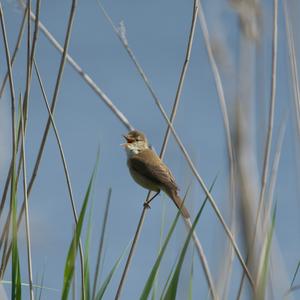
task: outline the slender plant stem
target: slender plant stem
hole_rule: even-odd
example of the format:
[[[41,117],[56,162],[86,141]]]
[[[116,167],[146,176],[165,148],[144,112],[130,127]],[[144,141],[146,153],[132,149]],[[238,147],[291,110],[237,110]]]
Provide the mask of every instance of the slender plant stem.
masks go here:
[[[174,121],[176,114],[186,73],[189,63],[193,41],[196,24],[197,17],[197,13],[199,8],[197,0],[195,0],[194,3],[192,21],[184,63],[182,69],[181,73],[174,103],[171,114],[170,123]],[[104,9],[102,5],[98,2],[102,10],[112,26],[115,32],[121,41],[124,46],[130,57],[133,61],[149,90],[154,99],[159,102],[159,100],[156,95],[149,82],[147,77],[144,72],[134,55],[123,35],[121,35],[117,28],[114,25],[111,19]],[[136,231],[131,250],[128,257],[121,279],[117,292],[115,299],[119,299],[124,282],[127,274],[131,259],[133,255],[134,251],[143,223],[143,219],[141,219],[145,217],[145,206],[142,211],[141,217]],[[213,283],[207,263],[202,265],[203,266],[206,277],[208,281],[208,285],[211,291],[213,298],[217,300]],[[160,157],[163,158],[165,152],[168,139],[170,132],[170,127],[168,126],[164,139],[162,148],[160,152]],[[197,248],[200,258],[201,262],[206,259],[202,248]],[[198,246],[201,245],[199,240],[195,240],[199,242],[194,245]],[[149,192],[146,201],[148,201],[150,194]],[[196,236],[194,233],[194,237]]]
[[[199,0],[199,6],[198,15],[200,24],[202,31],[207,52],[215,82],[216,89],[218,94],[219,100],[220,105],[222,113],[225,132],[226,133],[227,149],[229,157],[231,176],[232,183],[234,183],[233,167],[233,149],[231,139],[229,120],[227,108],[224,91],[220,74],[218,68],[217,64],[214,57],[211,44],[206,20],[201,3]],[[234,187],[232,187],[232,188],[234,192]]]
[[[51,120],[51,124],[53,128],[59,149],[60,154],[67,183],[67,186],[72,209],[73,215],[76,225],[77,225],[78,221],[78,216],[75,203],[72,186],[70,177],[67,165],[60,136],[53,117],[47,98],[42,80],[35,60],[34,58],[34,65],[35,69],[43,96],[44,102],[46,106],[49,116]],[[82,276],[81,275],[82,283],[82,289],[84,289],[84,257],[82,243],[80,238],[79,241],[79,245],[80,261]]]
[[[28,206],[27,189],[27,173],[26,162],[25,141],[24,119],[22,111],[20,111],[21,115],[21,121],[22,145],[21,149],[22,155],[22,161],[23,183],[23,189],[25,208],[25,217],[26,229],[27,245],[27,249],[28,271],[29,282],[30,294],[30,299],[33,300],[34,298],[33,284],[32,275],[32,266],[31,245],[30,229],[29,218],[29,210]]]
[[[22,109],[24,113],[24,134],[26,134],[26,128],[28,108],[28,102],[29,96],[30,86],[32,75],[32,63],[35,51],[35,49],[38,33],[38,27],[37,25],[39,20],[40,4],[40,0],[37,0],[36,5],[36,16],[34,32],[31,50],[30,53],[30,26],[28,26],[28,35],[27,44],[28,42],[27,51],[27,66],[25,98]],[[19,48],[25,25],[26,15],[28,19],[28,25],[31,17],[26,13],[30,11],[28,10],[28,5],[24,11],[24,15],[18,37],[16,46],[14,50],[13,56],[11,60],[11,65],[13,64],[17,51]],[[10,166],[8,173],[1,200],[0,209],[0,218],[2,213],[6,198],[10,176],[12,171],[12,160]],[[20,140],[21,130],[21,125],[20,123],[17,131],[18,133],[16,143],[16,153],[18,150]],[[18,184],[19,175],[21,170],[22,159],[22,155],[20,153],[20,160],[17,175],[16,184]],[[3,90],[8,76],[8,71],[2,84]],[[2,233],[1,244],[3,239],[3,234]],[[5,223],[8,224],[8,221]],[[2,89],[0,95],[1,96]],[[9,218],[6,219],[9,220]],[[5,233],[5,231],[2,232]]]
[[[120,36],[123,43],[128,53],[131,53],[130,57],[134,62],[138,70],[144,81],[161,113],[162,113],[163,117],[169,126],[175,139],[181,150],[184,156],[187,161],[189,167],[207,196],[217,216],[234,248],[236,254],[252,286],[254,286],[254,282],[241,255],[233,236],[230,230],[226,224],[224,219],[221,214],[216,203],[205,184],[203,180],[197,171],[187,151],[176,132],[173,126],[159,100],[150,84],[150,83],[143,70],[137,61],[133,53],[129,47],[127,40],[124,40],[124,37]],[[114,25],[114,27],[116,32],[118,33],[118,31]],[[113,24],[111,20],[109,21]]]
[[[76,10],[77,0],[72,0],[66,35],[64,46],[58,73],[55,87],[52,99],[51,108],[52,115],[54,112],[60,86],[66,60],[69,43],[71,35],[72,27]],[[29,182],[27,192],[27,196],[29,197],[31,191],[36,177],[44,149],[49,130],[51,122],[51,116],[49,116],[46,125],[43,136],[38,153],[31,178]],[[19,213],[18,222],[18,228],[19,228],[23,214],[24,214],[25,207],[24,202]],[[8,260],[11,250],[11,243],[9,248],[4,265],[3,266],[2,273],[4,273]],[[82,288],[84,285],[84,271],[82,268]],[[84,254],[80,255],[81,261],[81,265],[83,268],[83,255]],[[82,289],[82,298],[85,299],[84,287]]]
[[[235,195],[236,186],[235,181],[234,156],[231,137],[229,118],[227,108],[224,91],[220,74],[213,52],[210,40],[210,37],[207,25],[206,19],[203,8],[199,0],[199,6],[198,15],[199,21],[203,36],[205,45],[211,68],[213,75],[220,106],[223,118],[223,122],[226,136],[227,151],[229,159],[229,175],[230,173],[229,182],[230,192],[229,192],[232,205],[232,214],[234,214],[236,200]],[[227,269],[225,271],[227,276],[223,276],[223,280],[228,283],[230,279],[230,270],[232,266],[232,259],[229,258],[232,256],[233,250],[230,245],[229,249]],[[231,231],[235,230],[234,229],[234,215],[232,217]]]
[[[294,41],[293,34],[294,36],[291,26],[290,21],[290,17],[288,13],[287,2],[288,1],[284,0],[283,3],[283,8],[285,22],[286,32],[288,43],[289,57],[291,74],[293,86],[294,102],[295,107],[296,123],[297,125],[298,137],[300,137],[300,96],[299,79],[297,67],[297,62],[296,58]]]
[[[264,155],[262,180],[261,183],[261,188],[259,198],[258,209],[257,207],[255,222],[253,235],[251,239],[250,248],[247,255],[246,261],[247,265],[251,263],[252,259],[254,259],[254,253],[257,232],[260,225],[260,213],[262,209],[264,202],[269,166],[270,153],[271,149],[274,118],[275,107],[276,91],[277,64],[277,56],[278,34],[278,0],[273,0],[273,28],[272,55],[271,92],[271,96],[269,110],[269,118],[266,143]],[[238,296],[238,300],[241,296],[241,293],[244,280],[244,273],[243,273],[240,284]],[[258,275],[256,279],[260,278]]]
[[[212,277],[207,260],[203,249],[199,239],[198,238],[198,237],[194,230],[193,230],[192,234],[192,238],[194,242],[195,246],[197,252],[204,270],[204,274],[208,283],[209,289],[210,293],[211,292],[213,300],[214,299],[219,299],[219,298],[216,293],[216,291],[213,285],[213,281]],[[192,226],[191,219],[185,219],[184,217],[184,220],[188,229],[188,230],[192,230]]]
[[[286,130],[287,118],[288,114],[286,113],[283,118],[280,125],[277,141],[276,145],[276,149],[275,153],[271,170],[270,179],[270,183],[268,195],[268,200],[266,212],[264,219],[263,228],[267,228],[268,223],[271,224],[272,220],[272,213],[271,211],[273,206],[274,200],[274,195],[276,184],[278,172],[279,164],[281,156],[282,148]]]
[[[92,89],[103,101],[107,106],[109,108],[128,130],[133,130],[134,127],[130,124],[128,120],[125,116],[114,104],[110,99],[100,88],[93,80],[80,66],[74,59],[72,56],[67,53],[66,56],[66,60]],[[45,36],[53,45],[59,52],[63,53],[64,49],[49,31],[44,24],[38,21],[38,25],[41,31]],[[30,14],[32,20],[35,21],[36,17],[32,11]],[[20,2],[24,9],[26,8],[22,0]]]
[[[126,261],[125,267],[123,271],[119,285],[117,291],[115,298],[115,300],[119,299],[121,295],[121,293],[125,280],[126,276],[128,272],[130,263],[134,253],[135,249],[137,245],[137,242],[139,238],[144,221],[146,212],[146,207],[144,207],[142,211],[136,231],[131,246],[128,257]],[[149,197],[148,195],[147,199]]]
[[[34,33],[32,42],[32,46],[30,46],[31,32],[30,12],[31,10],[31,1],[27,0],[27,9],[26,7],[27,15],[27,25],[28,29],[27,42],[27,66],[26,87],[24,101],[23,105],[24,115],[24,131],[26,132],[27,119],[28,111],[28,105],[31,85],[33,61],[35,52],[37,39],[38,35],[38,26],[40,11],[40,0],[36,0],[36,18],[35,22]]]
[[[14,62],[21,43],[24,31],[26,18],[27,12],[27,6],[24,11],[20,27],[17,39],[16,45],[14,49],[10,63],[11,67],[12,67]],[[3,81],[1,85],[0,92],[0,99],[2,98],[4,90],[7,80],[9,76],[9,73],[8,70],[4,77]]]
[[[10,63],[11,61],[7,37],[3,12],[2,5],[0,1],[0,17],[1,27],[3,39],[5,50],[6,60],[9,77],[9,82],[11,98],[11,120],[12,142],[12,171],[10,177],[11,186],[10,205],[9,211],[11,212],[12,210],[15,192],[15,170],[16,154],[16,150],[15,127],[15,95],[14,84],[11,65]],[[4,274],[4,270],[0,270],[0,279],[2,279]],[[4,249],[4,255],[5,253],[6,247]]]
[[[259,201],[259,204],[257,212],[256,221],[255,227],[258,227],[260,211],[263,206],[265,195],[269,166],[270,155],[271,149],[274,120],[275,106],[277,77],[277,59],[278,37],[278,0],[273,0],[274,11],[273,14],[273,32],[272,55],[272,70],[271,77],[272,75],[271,82],[271,96],[269,110],[269,120],[268,127],[266,144],[265,149],[263,167],[263,171]],[[255,233],[254,238],[255,240]]]
[[[234,238],[223,217],[213,197],[209,191],[203,180],[199,174],[185,147],[179,137],[172,124],[168,118],[165,111],[160,103],[156,103],[165,120],[169,125],[171,129],[172,133],[186,160],[192,172],[208,198],[209,201],[216,214],[226,233],[234,248],[236,254],[249,280],[252,286],[254,287],[254,283],[245,263],[239,250]]]
[[[92,299],[95,299],[97,284],[98,279],[99,275],[100,265],[103,251],[104,241],[106,229],[107,222],[109,209],[110,205],[112,189],[110,187],[108,194],[105,210],[104,215],[102,226],[101,234],[99,242],[96,265],[94,277],[93,287],[92,294]]]

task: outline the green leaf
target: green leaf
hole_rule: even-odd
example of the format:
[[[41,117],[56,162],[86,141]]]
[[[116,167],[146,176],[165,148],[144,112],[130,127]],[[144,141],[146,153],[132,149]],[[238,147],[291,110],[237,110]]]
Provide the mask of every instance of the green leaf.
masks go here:
[[[260,272],[259,273],[259,277],[256,300],[257,299],[265,299],[265,292],[269,267],[270,255],[271,245],[274,231],[276,218],[277,204],[275,204],[274,212],[273,213],[271,226],[267,235],[266,243],[264,246],[262,256],[262,262],[259,268]]]
[[[190,273],[189,287],[188,300],[192,300],[193,292],[193,283],[194,267],[194,247],[193,250],[192,259]]]
[[[174,273],[164,298],[166,300],[172,300],[176,299],[177,288],[179,279],[180,272],[182,267],[185,255],[193,232],[198,222],[203,211],[205,205],[207,201],[207,196],[201,207],[193,223],[191,230],[190,230],[183,247],[180,256]]]
[[[85,295],[86,299],[90,299],[90,278],[89,259],[90,242],[91,234],[91,222],[92,218],[93,204],[90,209],[88,220],[87,232],[86,237],[85,243],[84,262],[84,267],[85,277],[84,275],[85,283],[84,282]]]
[[[163,241],[163,235],[165,226],[166,216],[166,205],[165,201],[163,201],[162,214],[161,218],[160,235],[159,244],[158,255],[162,247]],[[152,293],[151,299],[154,300],[156,299],[157,288],[158,284],[157,282],[158,280],[159,270],[158,270],[155,277],[153,284]]]
[[[114,273],[118,267],[120,263],[120,262],[124,256],[129,247],[129,246],[131,243],[131,241],[130,241],[127,246],[124,250],[122,254],[120,256],[115,263],[113,267],[104,281],[97,294],[95,299],[97,300],[101,300],[112,278]]]
[[[300,268],[300,260],[297,265],[296,269],[294,273],[293,278],[291,282],[290,289],[292,289],[294,282],[296,278],[298,272]]]
[[[166,238],[157,258],[155,263],[153,266],[149,276],[145,285],[142,293],[140,297],[140,300],[147,300],[155,280],[156,275],[158,271],[161,261],[168,244],[171,237],[173,233],[178,220],[180,215],[180,211],[179,210],[170,228]],[[184,201],[185,201],[188,192],[187,190],[186,196],[185,194]]]
[[[97,158],[96,165],[91,176],[85,196],[78,220],[72,240],[69,249],[65,265],[64,274],[64,279],[61,300],[67,300],[69,291],[74,272],[76,255],[78,251],[80,237],[86,210],[95,175],[99,158],[99,155]]]
[[[161,294],[160,300],[161,300],[165,297],[163,297],[166,291],[170,281],[174,272],[176,265],[177,258],[172,266],[171,270],[168,276],[164,286],[163,290]]]
[[[17,214],[17,207],[16,186],[15,169],[13,165],[12,179],[11,183],[13,187],[12,192],[12,215],[11,213],[12,221],[12,274],[11,272],[12,280],[12,288],[11,295],[13,300],[17,300],[21,299],[21,285],[20,264],[19,260],[18,243],[18,237]]]

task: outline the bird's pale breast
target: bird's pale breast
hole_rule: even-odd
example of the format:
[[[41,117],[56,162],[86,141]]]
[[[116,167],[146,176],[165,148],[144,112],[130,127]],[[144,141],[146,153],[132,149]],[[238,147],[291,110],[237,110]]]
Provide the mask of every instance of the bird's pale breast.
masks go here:
[[[159,185],[156,183],[143,176],[137,172],[132,168],[129,167],[129,170],[132,177],[136,182],[137,183],[143,187],[149,190],[156,191],[157,193],[160,189]]]

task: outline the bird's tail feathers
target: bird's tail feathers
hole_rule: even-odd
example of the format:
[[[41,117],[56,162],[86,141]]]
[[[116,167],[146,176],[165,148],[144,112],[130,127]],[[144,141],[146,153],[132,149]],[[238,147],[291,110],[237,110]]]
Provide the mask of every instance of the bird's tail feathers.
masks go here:
[[[167,191],[167,193],[169,196],[173,201],[177,207],[181,212],[185,219],[190,218],[190,215],[188,211],[184,205],[182,199],[178,196],[177,191],[173,190],[171,191]]]

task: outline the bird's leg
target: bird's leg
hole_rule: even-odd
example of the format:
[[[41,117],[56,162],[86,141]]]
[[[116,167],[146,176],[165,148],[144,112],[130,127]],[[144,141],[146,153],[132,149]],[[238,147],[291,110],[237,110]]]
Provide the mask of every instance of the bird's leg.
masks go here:
[[[150,203],[154,198],[160,194],[160,189],[154,196],[147,201],[145,201],[143,205],[144,205],[145,208],[150,208]]]

